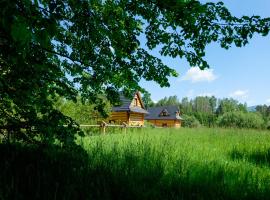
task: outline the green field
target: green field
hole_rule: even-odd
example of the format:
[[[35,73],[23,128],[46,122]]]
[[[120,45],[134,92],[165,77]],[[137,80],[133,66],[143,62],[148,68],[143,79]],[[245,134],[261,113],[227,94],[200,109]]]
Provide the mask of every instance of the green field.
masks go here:
[[[0,165],[0,199],[11,198],[15,190],[21,198],[31,197],[45,199],[167,199],[270,199],[270,131],[263,131],[228,129],[182,129],[146,129],[130,131],[126,134],[109,134],[102,136],[90,136],[83,138],[78,138],[77,142],[88,152],[77,150],[46,149],[39,152],[37,148],[18,145],[11,146],[1,145],[1,153],[6,161]],[[27,188],[32,188],[30,194],[26,194]]]

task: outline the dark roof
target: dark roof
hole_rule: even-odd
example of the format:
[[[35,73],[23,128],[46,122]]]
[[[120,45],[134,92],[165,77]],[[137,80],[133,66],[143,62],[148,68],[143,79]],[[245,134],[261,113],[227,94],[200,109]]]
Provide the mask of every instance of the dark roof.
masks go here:
[[[151,107],[147,110],[149,114],[145,116],[146,121],[147,120],[154,119],[177,119],[181,120],[182,118],[178,115],[175,113],[180,111],[179,110],[177,106],[161,106],[159,107]],[[162,111],[166,111],[164,112],[168,113],[168,116],[161,116]]]
[[[113,107],[112,110],[117,112],[122,111],[129,111],[129,107],[132,101],[132,99],[129,99],[124,96],[125,95],[120,94],[120,99],[121,105],[119,106]]]
[[[130,111],[133,112],[141,113],[148,114],[148,113],[149,112],[144,109],[140,107],[134,106],[136,107],[130,107]]]
[[[148,113],[144,108],[143,110],[144,106],[142,100],[141,102],[143,106],[143,108],[136,106],[131,106],[131,103],[133,99],[130,99],[126,97],[122,94],[120,94],[120,98],[121,106],[113,107],[112,110],[113,111],[115,112],[128,111],[134,112],[147,114]],[[139,98],[141,98],[140,94],[138,93],[139,92],[135,93],[133,97],[137,94],[138,94]]]

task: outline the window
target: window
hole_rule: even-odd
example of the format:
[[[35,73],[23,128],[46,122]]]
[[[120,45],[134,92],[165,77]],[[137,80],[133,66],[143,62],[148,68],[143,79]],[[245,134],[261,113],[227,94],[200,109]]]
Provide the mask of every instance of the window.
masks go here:
[[[167,110],[165,108],[160,114],[160,116],[169,116],[169,114]]]
[[[162,113],[162,116],[167,116],[168,114],[168,112],[167,114],[164,110]]]
[[[139,105],[138,98],[135,98],[134,105],[137,106]]]

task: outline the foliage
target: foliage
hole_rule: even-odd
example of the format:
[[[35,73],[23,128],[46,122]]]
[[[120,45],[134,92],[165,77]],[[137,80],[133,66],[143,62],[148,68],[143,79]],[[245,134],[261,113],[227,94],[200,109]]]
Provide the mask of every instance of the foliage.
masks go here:
[[[203,96],[197,96],[199,97],[195,97],[193,101],[193,111],[196,112],[209,113],[213,112],[213,108],[211,107],[216,105],[211,105],[211,101],[212,102],[210,97],[206,96],[205,97]]]
[[[209,127],[211,127],[216,126],[216,122],[218,117],[225,113],[229,112],[240,111],[246,113],[247,113],[247,106],[248,105],[239,103],[237,100],[225,98],[223,99],[218,99],[214,96],[209,97],[207,96],[198,96],[193,99],[183,98],[180,104],[181,112],[184,114],[192,115],[196,117],[202,125]]]
[[[180,112],[184,114],[188,114],[186,115],[192,114],[193,110],[193,108],[192,101],[188,101],[190,100],[186,97],[182,98],[180,106]]]
[[[260,129],[264,127],[264,121],[261,115],[260,115],[256,113],[252,113],[236,112],[227,112],[219,117],[217,121],[217,124],[222,127],[229,127],[248,128],[256,128]]]
[[[182,122],[182,126],[184,127],[193,128],[197,128],[201,126],[200,122],[198,121],[196,117],[192,115],[190,116],[186,115],[182,115],[183,120]]]
[[[262,106],[257,106],[257,113],[261,113],[260,115],[248,113],[247,105],[239,102],[237,100],[230,98],[218,99],[214,96],[198,96],[193,99],[189,99],[185,96],[180,102],[176,96],[170,96],[168,97],[164,97],[153,106],[168,105],[175,105],[179,106],[181,116],[187,115],[188,120],[198,121],[202,125],[208,127],[223,126],[227,127],[266,128],[269,118],[268,112],[268,108],[266,105]],[[222,117],[225,116],[232,117],[231,121]],[[263,116],[264,122],[263,126],[261,123],[261,116]],[[223,124],[222,120],[226,120],[226,125]],[[188,128],[191,125],[187,125]]]
[[[102,137],[86,137],[77,139],[87,152],[77,149],[65,149],[54,147],[44,149],[33,145],[0,145],[0,153],[4,162],[0,162],[0,199],[139,199],[180,199],[213,200],[220,199],[243,200],[251,199],[256,200],[268,199],[270,192],[270,159],[269,155],[270,143],[269,132],[265,131],[221,129],[186,129],[147,129],[143,132],[128,134],[115,134]]]
[[[151,98],[151,94],[149,92],[145,91],[143,95],[142,100],[146,108],[146,109],[153,106],[154,104],[154,103]]]
[[[172,105],[179,106],[179,100],[177,96],[175,95],[173,96],[165,97],[159,100],[155,105],[156,107],[159,106],[167,106]]]
[[[269,131],[270,129],[270,119],[268,119],[268,121],[266,123],[266,127]]]
[[[111,106],[109,102],[105,99],[103,104],[104,108],[103,109],[105,113],[103,115],[99,112],[97,111],[96,106],[97,105],[92,104],[88,101],[81,102],[80,97],[78,97],[76,103],[70,100],[59,98],[55,104],[55,108],[65,115],[73,119],[79,124],[97,124],[97,122],[105,118],[103,117],[109,115],[111,111]]]
[[[270,106],[264,105],[257,105],[255,109],[257,113],[258,113],[263,117],[265,124],[265,128],[270,129]]]
[[[270,117],[270,106],[264,105],[259,105],[257,106],[256,107],[256,112],[260,113],[264,118],[266,121],[268,117],[269,119]]]
[[[203,58],[205,54],[205,47],[212,42],[218,42],[222,48],[228,49],[233,44],[239,47],[246,45],[255,32],[265,36],[269,31],[269,18],[263,19],[258,16],[235,18],[222,3],[201,3],[196,0],[178,1],[114,0],[73,1],[67,0],[57,1],[39,0],[41,1],[3,0],[0,3],[1,10],[0,15],[0,91],[1,95],[0,112],[1,119],[0,124],[1,129],[5,129],[2,133],[18,133],[18,138],[31,141],[40,133],[49,142],[56,138],[66,143],[66,137],[73,137],[73,134],[79,131],[78,127],[74,121],[57,110],[53,107],[57,95],[75,101],[79,92],[82,98],[96,105],[99,112],[103,112],[103,100],[99,95],[105,96],[112,102],[118,98],[118,89],[124,89],[129,94],[135,90],[143,90],[138,84],[141,79],[152,80],[158,83],[161,87],[169,86],[168,77],[177,75],[176,71],[166,65],[158,58],[151,55],[146,49],[154,50],[158,45],[161,49],[160,54],[164,56],[186,58],[191,66],[198,66],[203,69],[209,66]],[[146,36],[146,47],[140,44],[138,37],[143,34]]]
[[[239,103],[237,100],[230,98],[231,99],[226,98],[221,100],[220,99],[219,105],[216,112],[220,115],[225,114],[223,113],[238,111],[247,112],[247,106]]]
[[[217,117],[216,115],[212,113],[198,112],[194,112],[193,115],[200,123],[201,124],[202,124],[207,127],[214,127],[216,125],[216,121]]]

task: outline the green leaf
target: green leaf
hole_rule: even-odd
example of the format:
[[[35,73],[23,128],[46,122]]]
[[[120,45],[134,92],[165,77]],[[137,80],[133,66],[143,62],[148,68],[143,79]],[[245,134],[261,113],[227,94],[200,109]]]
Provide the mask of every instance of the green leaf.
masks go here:
[[[31,38],[31,33],[29,29],[26,24],[22,22],[20,23],[21,22],[17,22],[13,24],[11,28],[11,35],[14,41],[21,43],[21,45],[25,45],[25,44],[30,42]]]

